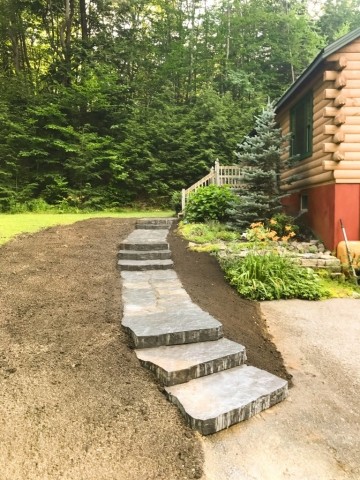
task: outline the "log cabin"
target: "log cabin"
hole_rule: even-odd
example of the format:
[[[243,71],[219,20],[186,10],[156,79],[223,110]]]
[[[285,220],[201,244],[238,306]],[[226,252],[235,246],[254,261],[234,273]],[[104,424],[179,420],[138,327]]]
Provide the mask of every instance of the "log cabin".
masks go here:
[[[282,174],[282,180],[284,193],[283,206],[286,213],[295,216],[300,216],[303,221],[326,246],[329,250],[334,250],[339,242],[344,239],[340,224],[341,218],[345,226],[348,240],[360,241],[360,27],[323,49],[310,65],[285,93],[276,104],[277,120],[284,134],[290,134],[289,149],[283,159],[289,156],[296,156],[290,167],[286,167]]]

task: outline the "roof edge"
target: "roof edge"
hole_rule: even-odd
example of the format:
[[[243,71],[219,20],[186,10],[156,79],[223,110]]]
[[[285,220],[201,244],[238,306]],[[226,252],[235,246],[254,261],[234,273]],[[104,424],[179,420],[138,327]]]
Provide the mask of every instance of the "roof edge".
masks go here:
[[[360,37],[360,27],[359,27],[345,35],[321,50],[319,53],[307,68],[295,81],[283,95],[278,101],[275,106],[275,111],[282,107],[295,93],[300,87],[326,58],[351,42]]]

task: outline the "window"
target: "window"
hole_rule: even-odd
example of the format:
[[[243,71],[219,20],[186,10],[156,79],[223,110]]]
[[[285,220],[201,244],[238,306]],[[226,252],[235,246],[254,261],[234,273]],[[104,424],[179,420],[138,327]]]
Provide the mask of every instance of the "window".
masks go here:
[[[300,210],[303,211],[307,211],[308,209],[308,195],[306,194],[302,194],[300,200]]]
[[[313,97],[312,92],[305,96],[291,109],[290,116],[290,126],[292,134],[291,145],[291,155],[294,156],[298,155],[300,160],[312,155],[312,137],[313,103]]]

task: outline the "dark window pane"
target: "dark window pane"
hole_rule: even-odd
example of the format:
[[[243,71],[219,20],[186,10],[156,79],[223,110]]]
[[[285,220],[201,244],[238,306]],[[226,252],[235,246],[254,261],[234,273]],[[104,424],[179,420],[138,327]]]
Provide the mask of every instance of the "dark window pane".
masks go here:
[[[301,159],[311,155],[312,149],[312,94],[308,95],[303,98],[295,105],[291,111],[291,129],[293,136],[291,146],[291,155],[299,155]]]

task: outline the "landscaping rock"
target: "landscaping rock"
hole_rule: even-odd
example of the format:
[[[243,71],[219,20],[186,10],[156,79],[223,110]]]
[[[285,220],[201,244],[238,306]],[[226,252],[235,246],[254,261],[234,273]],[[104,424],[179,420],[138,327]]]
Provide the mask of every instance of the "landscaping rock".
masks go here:
[[[165,388],[168,398],[179,407],[189,425],[204,435],[209,435],[246,419],[272,406],[286,398],[288,391],[287,381],[262,370],[249,366],[240,366],[229,370],[193,380],[187,383]]]

